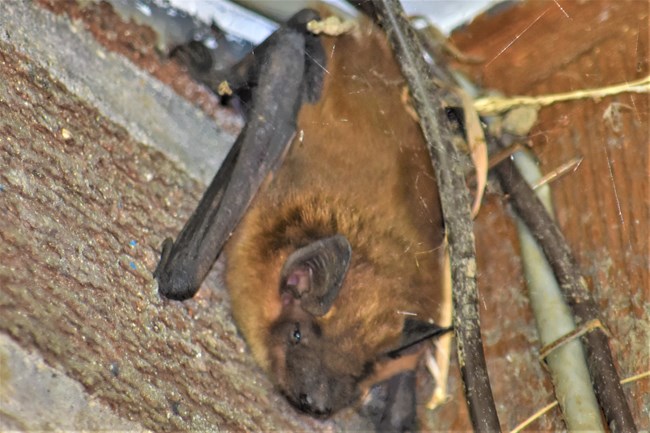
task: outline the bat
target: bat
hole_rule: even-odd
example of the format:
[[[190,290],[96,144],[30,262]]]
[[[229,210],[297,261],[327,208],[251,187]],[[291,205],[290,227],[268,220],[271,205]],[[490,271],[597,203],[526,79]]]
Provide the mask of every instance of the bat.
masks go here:
[[[379,384],[388,395],[373,421],[379,429],[412,429],[416,425],[413,371],[422,355],[423,341],[449,330],[436,325],[441,299],[438,283],[444,230],[434,175],[417,120],[408,114],[405,83],[383,32],[368,20],[362,20],[353,32],[337,37],[317,37],[306,30],[306,23],[321,16],[314,10],[302,10],[229,71],[214,71],[204,66],[210,64],[196,45],[180,51],[181,58],[197,78],[214,88],[224,80],[245,100],[247,122],[194,212],[174,242],[166,239],[155,275],[162,296],[180,300],[192,297],[223,248],[227,259],[225,278],[236,322],[253,355],[281,393],[300,411],[323,418],[358,402]]]

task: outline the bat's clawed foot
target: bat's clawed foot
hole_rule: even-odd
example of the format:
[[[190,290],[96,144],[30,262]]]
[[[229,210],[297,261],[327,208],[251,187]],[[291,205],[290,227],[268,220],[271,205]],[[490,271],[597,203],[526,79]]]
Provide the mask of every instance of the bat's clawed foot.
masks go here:
[[[170,53],[170,57],[178,60],[183,65],[189,68],[193,75],[206,74],[212,69],[214,63],[212,55],[210,51],[205,44],[199,41],[191,41],[185,44],[176,46]]]

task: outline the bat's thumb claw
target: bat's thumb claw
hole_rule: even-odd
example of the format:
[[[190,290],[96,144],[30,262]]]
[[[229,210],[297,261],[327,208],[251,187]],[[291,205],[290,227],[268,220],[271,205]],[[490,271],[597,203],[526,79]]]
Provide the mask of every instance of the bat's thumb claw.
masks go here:
[[[155,270],[154,269],[153,276],[157,279],[161,274],[166,265],[169,260],[171,253],[173,245],[173,239],[169,237],[163,241],[161,248],[161,257]]]

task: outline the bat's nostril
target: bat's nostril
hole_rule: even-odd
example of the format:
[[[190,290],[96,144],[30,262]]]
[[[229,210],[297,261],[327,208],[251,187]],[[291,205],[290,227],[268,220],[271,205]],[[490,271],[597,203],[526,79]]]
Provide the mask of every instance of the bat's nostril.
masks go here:
[[[301,393],[298,397],[298,407],[303,411],[317,417],[326,417],[330,415],[332,411],[332,409],[323,403],[317,401],[311,396],[305,393]]]
[[[299,402],[302,408],[309,409],[312,405],[312,400],[307,394],[303,393],[302,392],[299,396]]]

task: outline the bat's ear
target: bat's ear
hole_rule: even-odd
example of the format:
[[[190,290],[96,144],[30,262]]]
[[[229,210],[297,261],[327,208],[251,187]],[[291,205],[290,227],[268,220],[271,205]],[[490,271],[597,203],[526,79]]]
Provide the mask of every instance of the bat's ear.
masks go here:
[[[334,302],[339,292],[348,269],[351,257],[351,247],[347,239],[341,235],[334,235],[311,243],[295,251],[287,258],[281,273],[281,292],[288,292],[301,302],[302,309],[316,316],[321,316],[326,314]]]
[[[386,354],[390,357],[396,357],[402,354],[404,351],[420,342],[430,338],[437,337],[452,330],[452,327],[441,327],[436,324],[407,318],[404,323],[401,339],[397,347],[391,350]]]

